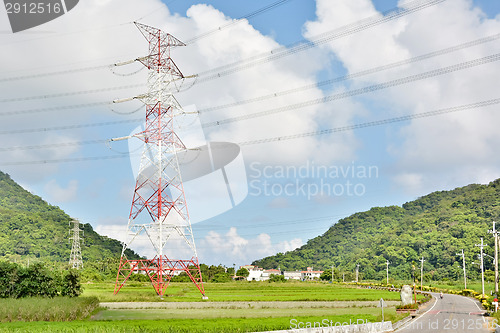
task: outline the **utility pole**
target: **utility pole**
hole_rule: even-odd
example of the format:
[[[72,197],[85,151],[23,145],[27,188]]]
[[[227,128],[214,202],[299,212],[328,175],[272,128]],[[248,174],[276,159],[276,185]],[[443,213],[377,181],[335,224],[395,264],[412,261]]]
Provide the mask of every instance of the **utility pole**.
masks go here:
[[[387,259],[386,261],[386,283],[388,286],[389,282],[389,273],[388,268],[390,263]]]
[[[424,260],[425,262],[423,255],[421,259],[420,258],[421,264],[421,291],[423,291],[423,266]]]
[[[83,230],[80,229],[80,224],[79,220],[75,219],[68,224],[74,224],[69,232],[71,236],[69,239],[72,240],[72,246],[69,263],[70,267],[77,269],[83,268],[83,262],[81,253],[80,238],[80,231],[83,237]]]
[[[331,279],[332,283],[333,285],[334,279],[334,265],[332,265],[332,281]]]
[[[497,222],[493,221],[493,229],[487,232],[493,234],[494,238],[494,245],[495,247],[494,252],[495,278],[495,294],[498,295],[499,288],[498,283],[499,279],[498,264],[498,232],[496,229],[496,223]]]
[[[483,261],[484,263],[483,256],[483,248],[487,246],[486,244],[483,244],[483,238],[481,238],[481,244],[475,244],[475,246],[480,247],[480,253],[481,267],[482,285],[482,295],[485,295],[484,286],[484,266]]]
[[[464,251],[462,248],[461,253],[458,253],[455,255],[462,256],[463,265],[464,281],[464,289],[467,289],[466,275],[465,258]]]
[[[356,267],[356,284],[359,280],[359,266],[361,265],[357,264]]]

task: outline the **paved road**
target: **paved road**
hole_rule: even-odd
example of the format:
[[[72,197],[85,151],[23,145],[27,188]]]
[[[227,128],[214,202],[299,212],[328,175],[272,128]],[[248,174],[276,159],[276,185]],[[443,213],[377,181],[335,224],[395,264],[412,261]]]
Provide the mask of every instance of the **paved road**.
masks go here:
[[[488,321],[481,315],[483,311],[478,302],[470,298],[456,295],[445,294],[443,299],[439,299],[439,294],[432,293],[435,299],[431,305],[418,317],[396,331],[399,333],[423,333],[452,332],[481,333],[492,332],[487,329],[488,325]]]

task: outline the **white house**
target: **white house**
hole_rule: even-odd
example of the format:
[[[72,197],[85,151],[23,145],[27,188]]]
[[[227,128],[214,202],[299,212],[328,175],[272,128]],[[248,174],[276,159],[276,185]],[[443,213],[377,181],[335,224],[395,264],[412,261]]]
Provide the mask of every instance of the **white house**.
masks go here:
[[[262,281],[263,270],[262,268],[254,267],[249,269],[249,274],[247,278],[247,281]]]
[[[321,274],[324,272],[322,271],[314,271],[312,267],[307,267],[307,270],[305,271],[301,271],[301,278],[302,280],[306,280],[319,279]]]
[[[262,274],[262,280],[268,280],[271,276],[272,275],[281,275],[281,271],[278,269],[271,269],[267,270],[264,270]]]
[[[285,271],[284,274],[284,278],[287,280],[301,280],[302,278],[302,271]]]

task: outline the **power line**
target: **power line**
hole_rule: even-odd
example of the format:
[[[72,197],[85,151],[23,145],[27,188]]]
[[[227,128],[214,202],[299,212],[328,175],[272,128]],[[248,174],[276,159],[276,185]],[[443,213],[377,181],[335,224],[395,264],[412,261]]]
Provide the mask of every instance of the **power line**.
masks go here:
[[[226,28],[238,23],[241,23],[243,19],[248,19],[273,9],[278,7],[291,0],[280,0],[256,10],[222,26],[189,39],[186,43],[192,44],[208,36],[223,30]],[[10,82],[22,80],[47,77],[51,76],[64,75],[82,72],[98,70],[115,67],[114,63],[108,65],[104,65],[72,69],[53,72],[49,72],[29,75],[0,78],[0,83],[5,82]],[[133,22],[126,22],[115,26],[105,27],[94,29],[90,29],[67,33],[68,34],[72,34],[79,33],[101,29],[109,28],[126,25]],[[166,5],[162,5],[152,12],[137,20],[138,21],[164,7]],[[31,41],[36,39],[23,40],[26,41]],[[174,1],[171,1],[167,6]],[[45,36],[40,38],[46,38]]]
[[[21,76],[11,77],[0,79],[0,83],[3,82],[11,82],[21,80],[36,78],[40,78],[44,77],[60,75],[76,73],[81,72],[97,70],[111,67],[108,65],[102,65],[100,66],[96,66],[80,68],[69,70],[64,70],[55,72],[51,72],[36,74]]]
[[[107,126],[119,124],[130,123],[138,122],[143,120],[143,118],[138,119],[131,119],[127,120],[115,121],[95,123],[80,124],[50,127],[42,128],[22,129],[18,130],[0,131],[0,135],[19,134],[31,133],[40,132],[46,132],[60,130],[66,130],[82,128],[96,127],[103,126]]]
[[[395,62],[349,74],[316,83],[279,92],[277,92],[241,101],[237,101],[225,104],[199,110],[200,113],[210,112],[231,107],[238,106],[261,101],[294,93],[302,92],[306,90],[329,85],[336,83],[353,79],[387,70],[436,57],[454,52],[485,43],[491,42],[500,39],[500,34],[493,35],[467,42],[447,48],[410,58]]]
[[[195,43],[199,40],[221,31],[229,27],[239,23],[243,22],[243,19],[248,19],[278,7],[290,1],[291,0],[280,0],[259,9],[236,19],[232,21],[214,29],[201,34],[185,41],[187,45]]]
[[[227,108],[248,104],[303,91],[336,83],[391,69],[401,66],[425,60],[438,56],[447,54],[471,47],[497,40],[500,38],[500,34],[493,35],[467,42],[447,48],[414,57],[361,71],[331,79],[308,85],[257,97],[250,99],[215,106],[199,110],[200,113],[205,113]],[[13,111],[1,112],[0,116],[8,116],[20,114],[25,114],[46,112],[70,109],[84,108],[97,106],[110,105],[114,103],[108,102],[97,102],[95,103],[89,103],[45,108],[41,108]]]
[[[236,62],[215,68],[198,74],[198,79],[196,83],[201,83],[232,74],[239,71],[253,67],[260,64],[279,59],[285,56],[309,49],[325,43],[351,35],[360,32],[378,25],[435,5],[443,2],[447,0],[434,0],[428,1],[416,0],[408,3],[408,7],[404,9],[397,7],[385,13],[385,15],[375,15],[322,34],[308,40],[304,39],[300,41],[287,46],[280,47],[270,51]]]
[[[386,12],[382,13],[382,17],[375,15],[341,27],[326,33],[321,34],[308,40],[304,39],[288,45],[277,48],[265,53],[258,55],[236,62],[208,70],[204,72],[198,73],[199,78],[196,83],[201,83],[215,79],[267,62],[320,45],[329,41],[350,35],[364,30],[374,26],[412,13],[440,3],[447,0],[433,0],[429,1],[415,0],[408,3],[409,7],[404,9],[396,7]],[[115,64],[106,65],[54,72],[49,72],[45,73],[0,79],[0,82],[4,82],[57,75],[68,74],[85,71],[113,67]],[[276,7],[282,4],[281,1],[277,1]],[[263,10],[271,5],[260,9]],[[249,17],[252,13],[247,15]]]
[[[0,152],[3,152],[19,150],[29,150],[48,149],[65,147],[74,146],[87,145],[96,144],[100,144],[108,142],[110,140],[104,140],[99,140],[80,141],[70,142],[66,142],[49,144],[41,145],[19,146],[15,146],[7,147],[0,148]]]
[[[133,84],[135,85],[130,85],[115,87],[95,89],[89,90],[69,92],[64,93],[52,94],[33,96],[27,97],[23,97],[4,99],[0,100],[0,103],[10,102],[14,102],[34,100],[65,97],[72,96],[88,94],[92,94],[102,92],[121,90],[139,87],[144,87],[144,84]]]
[[[256,228],[270,226],[274,226],[299,224],[324,221],[331,220],[337,217],[344,216],[346,215],[337,215],[333,216],[329,216],[313,218],[291,220],[275,222],[269,222],[258,224],[254,224],[239,226],[236,228],[241,229]],[[194,226],[192,227],[201,230],[227,229],[227,226],[218,226],[202,224],[204,225],[199,227]]]
[[[473,109],[500,104],[500,98],[493,99],[464,105],[409,115],[385,119],[346,126],[309,132],[302,133],[291,135],[274,137],[262,139],[241,142],[237,143],[241,146],[283,141],[302,138],[306,137],[323,135],[336,133],[383,125],[411,120],[424,118]],[[126,157],[130,155],[130,153],[124,153],[120,155],[101,156],[82,158],[75,158],[48,160],[37,161],[11,162],[0,163],[0,166],[9,165],[21,165],[38,164],[59,163],[76,162],[96,160],[114,159]]]
[[[260,117],[267,116],[283,112],[338,100],[376,91],[414,82],[461,70],[470,68],[500,60],[500,53],[499,53],[473,60],[442,68],[422,73],[401,78],[373,85],[336,94],[295,104],[259,112],[216,121],[209,122],[202,124],[202,128],[207,128]]]
[[[457,71],[489,63],[500,60],[500,53],[481,58],[434,70],[377,84],[362,88],[331,95],[321,98],[285,106],[256,113],[205,123],[201,124],[203,128],[207,128],[250,119],[260,117],[271,115],[282,112],[299,109],[310,106],[329,102],[359,95],[393,87]],[[54,131],[55,130],[65,130],[79,128],[106,126],[124,123],[130,123],[142,121],[142,118],[136,118],[127,120],[97,123],[72,125],[47,128],[41,128],[18,130],[0,131],[0,135],[26,133]]]
[[[97,102],[93,103],[88,103],[62,106],[43,108],[28,109],[24,110],[10,111],[0,113],[0,116],[9,116],[21,114],[43,113],[44,112],[56,111],[63,110],[72,109],[87,108],[97,106],[111,105],[113,103],[109,102]]]
[[[62,159],[40,160],[33,161],[15,162],[1,162],[0,165],[3,166],[9,166],[32,165],[48,164],[59,163],[68,163],[81,162],[101,160],[109,160],[125,158],[129,156],[126,154],[119,154],[121,155],[98,156],[90,157],[70,158]]]
[[[490,100],[469,104],[448,108],[431,111],[409,115],[375,121],[340,127],[309,132],[291,135],[274,137],[265,139],[256,140],[241,142],[237,143],[241,146],[258,144],[296,139],[305,137],[322,135],[342,132],[371,127],[406,121],[423,118],[441,115],[449,113],[474,109],[493,105],[500,104],[500,98]]]

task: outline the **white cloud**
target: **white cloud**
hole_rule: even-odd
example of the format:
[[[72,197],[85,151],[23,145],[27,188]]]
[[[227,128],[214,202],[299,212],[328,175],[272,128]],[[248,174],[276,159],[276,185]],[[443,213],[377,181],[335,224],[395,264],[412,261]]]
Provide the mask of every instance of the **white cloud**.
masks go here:
[[[282,241],[273,245],[270,234],[262,233],[253,238],[245,238],[238,234],[237,229],[233,227],[226,233],[219,233],[211,230],[207,235],[196,242],[198,255],[200,262],[210,264],[218,264],[220,263],[229,267],[235,262],[242,265],[267,256],[273,255],[279,252],[285,252],[293,250],[303,245],[302,239],[298,238]],[[126,222],[125,224],[100,224],[94,229],[98,233],[118,240],[124,243],[125,237]],[[133,241],[130,247],[139,254],[148,258],[152,258],[156,253],[146,235],[144,234]],[[180,251],[178,246],[182,245],[179,238],[168,242],[163,253],[172,259],[191,259],[192,253],[186,250]],[[110,218],[109,222],[117,222],[121,219],[116,219]]]
[[[221,263],[228,265],[232,263],[249,263],[255,260],[281,252],[291,251],[299,247],[303,244],[301,239],[297,238],[273,244],[270,235],[266,233],[262,233],[253,238],[244,238],[238,234],[237,228],[231,227],[227,233],[223,234],[211,231],[202,239],[198,242],[199,254],[201,262],[210,261],[210,258],[217,257]]]
[[[54,179],[46,183],[44,189],[48,196],[51,201],[55,203],[59,203],[70,202],[76,200],[79,188],[77,180],[73,180],[69,181],[66,187],[60,186],[57,181]]]
[[[140,3],[132,0],[114,1],[89,0],[82,2],[65,16],[22,34],[3,34],[0,38],[3,50],[0,56],[0,71],[9,76],[26,75],[106,64],[135,58],[147,53],[147,42],[131,22],[149,13],[144,23],[158,27],[184,41],[229,23],[233,20],[209,5],[194,5],[187,11],[187,18],[171,14],[159,0],[145,0]],[[177,96],[182,105],[194,104],[200,109],[235,101],[239,101],[315,83],[317,73],[330,61],[320,51],[312,49],[259,65],[210,82],[197,84]],[[275,49],[281,46],[269,36],[264,36],[246,21],[242,21],[187,46],[174,49],[172,55],[180,70],[187,75],[198,73]],[[349,107],[333,108],[317,105],[207,129],[210,140],[237,142],[314,131],[329,123],[339,126],[348,124],[354,111]],[[305,138],[298,140],[243,147],[245,160],[258,160],[264,163],[296,164],[308,159],[320,158],[328,162],[350,160],[357,144],[352,134],[342,133],[330,138]],[[114,87],[146,83],[146,70],[132,77],[116,76],[106,69],[13,82],[7,86],[3,82],[0,98],[25,97]],[[127,119],[110,112],[104,107],[87,108],[15,115],[0,123],[0,130],[61,126]],[[146,87],[106,91],[98,93],[37,100],[5,103],[3,110],[12,111],[96,102],[108,102],[117,98],[134,96],[145,91]],[[203,121],[218,120],[273,109],[322,97],[322,91],[314,88],[285,96],[203,114]],[[53,156],[44,150],[24,152],[22,156],[14,154],[4,155],[5,161],[31,161],[105,155],[111,153],[101,145],[61,150],[59,155]],[[65,138],[60,137],[59,142],[98,139],[129,134],[123,125],[107,131],[103,128],[66,130]],[[49,166],[45,165],[33,173],[27,168],[13,166],[3,168],[21,180],[26,179],[43,181],[60,170],[65,164],[54,164]],[[19,145],[30,145],[44,140],[45,133],[30,133],[21,135],[13,135],[8,139]],[[137,64],[127,68],[118,68],[118,72],[128,73],[137,69]],[[142,112],[128,117],[137,118]]]
[[[480,109],[416,120],[402,127],[396,135],[387,136],[387,150],[395,161],[392,174],[395,182],[421,194],[437,188],[446,188],[473,182],[490,181],[500,176],[499,158],[496,153],[500,140],[500,133],[496,127],[500,120],[500,115],[494,112],[496,107]],[[481,11],[471,7],[471,0],[446,1],[440,4],[329,43],[322,48],[336,55],[350,73],[405,59],[495,34],[500,29],[500,18],[487,19]],[[374,119],[388,118],[404,114],[412,114],[498,98],[497,79],[500,75],[500,67],[497,62],[365,95],[364,102]],[[312,36],[361,19],[381,14],[376,11],[370,0],[343,1],[317,0],[317,20],[306,25],[306,36]],[[384,72],[353,80],[353,86],[363,86],[367,84],[380,83],[482,57],[496,53],[497,49],[494,43],[489,43]]]

